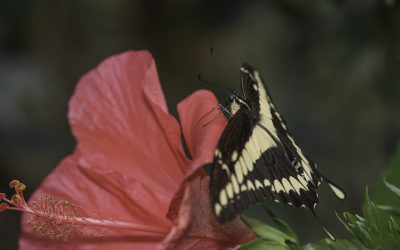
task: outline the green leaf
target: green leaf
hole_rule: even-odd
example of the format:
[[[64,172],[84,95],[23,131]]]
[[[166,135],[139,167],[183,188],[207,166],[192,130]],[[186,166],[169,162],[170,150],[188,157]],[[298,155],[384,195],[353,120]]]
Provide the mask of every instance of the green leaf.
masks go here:
[[[396,233],[399,234],[400,237],[400,225],[397,220],[393,217],[390,217],[389,223],[390,227],[391,230]]]
[[[361,244],[358,240],[354,239],[337,239],[336,241],[332,241],[328,239],[324,239],[314,243],[310,243],[304,246],[303,249],[306,250],[328,250],[326,249],[333,250],[365,250],[369,249]]]
[[[372,196],[372,200],[377,204],[381,204],[388,205],[400,208],[400,199],[394,199],[394,193],[390,191],[385,184],[383,179],[380,179],[374,189],[374,191]],[[383,176],[392,184],[399,186],[400,184],[400,143],[398,148],[384,172]]]
[[[379,211],[373,202],[370,200],[368,192],[368,185],[366,188],[365,195],[365,199],[363,208],[363,212],[366,218],[370,224],[376,231],[379,231],[383,229],[382,219],[379,213]]]
[[[400,223],[394,217],[390,217],[389,222],[389,230],[390,228],[392,238],[399,243],[400,243]]]
[[[381,210],[385,211],[393,215],[400,217],[400,209],[397,208],[392,206],[386,205],[377,205],[376,207]]]
[[[335,213],[337,217],[342,224],[345,228],[347,231],[351,233],[351,229],[348,225],[347,222],[346,222],[343,220],[342,219],[340,216],[340,214],[339,216],[335,210]]]
[[[264,205],[264,208],[270,217],[280,230],[286,234],[289,238],[290,241],[298,244],[299,242],[298,238],[296,234],[292,228],[284,221],[276,216],[269,208]]]
[[[400,198],[400,188],[399,188],[396,186],[388,182],[387,182],[386,178],[383,178],[383,181],[385,185],[389,190],[399,198]]]
[[[266,249],[271,250],[290,250],[288,247],[280,245],[280,244],[263,239],[257,239],[239,247],[238,250],[262,250]]]
[[[288,240],[292,240],[292,237],[281,231],[275,228],[261,222],[260,220],[254,219],[244,215],[241,215],[242,219],[249,225],[258,236],[265,240],[267,240],[273,243],[277,243],[281,245],[286,247],[286,243],[284,243]]]
[[[379,249],[382,244],[382,236],[379,230],[374,226],[366,219],[358,215],[352,215],[351,213],[345,212],[343,216],[345,220],[343,220],[339,217],[338,217],[341,222],[350,233],[362,244],[366,247],[372,249]]]
[[[380,219],[383,225],[379,231],[383,239],[382,238],[383,249],[400,249],[400,242],[398,238],[394,240],[393,233],[390,227],[393,227],[393,220],[389,217],[394,216],[399,216],[400,206],[399,192],[400,182],[400,143],[396,153],[392,158],[388,167],[382,175],[386,177],[378,181],[373,193],[372,197],[374,204],[382,204],[377,207],[380,213]]]

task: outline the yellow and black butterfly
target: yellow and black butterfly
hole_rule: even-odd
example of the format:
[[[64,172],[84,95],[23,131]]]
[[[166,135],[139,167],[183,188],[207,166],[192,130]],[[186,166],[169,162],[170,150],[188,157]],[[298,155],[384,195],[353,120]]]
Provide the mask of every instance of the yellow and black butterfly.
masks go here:
[[[228,124],[222,134],[215,152],[213,165],[211,173],[210,195],[215,216],[221,224],[232,219],[251,205],[268,199],[297,207],[304,207],[310,210],[319,221],[315,213],[315,208],[318,202],[317,188],[322,182],[326,182],[338,199],[345,199],[345,193],[331,181],[319,173],[314,162],[304,154],[289,132],[285,121],[276,108],[269,92],[262,78],[254,68],[245,63],[240,69],[242,94],[241,96],[232,91],[228,96],[228,108],[223,110],[231,117]],[[333,239],[335,238],[323,227],[327,234]]]

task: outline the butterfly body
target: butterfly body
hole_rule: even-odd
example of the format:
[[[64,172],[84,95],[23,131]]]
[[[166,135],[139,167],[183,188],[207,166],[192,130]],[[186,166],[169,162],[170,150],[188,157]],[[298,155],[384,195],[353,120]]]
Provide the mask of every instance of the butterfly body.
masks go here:
[[[230,93],[228,97],[229,109],[231,117],[226,128],[223,132],[214,155],[214,161],[211,173],[211,183],[210,194],[214,213],[218,221],[222,223],[230,220],[253,204],[265,201],[267,199],[297,207],[305,207],[313,211],[318,202],[316,189],[323,181],[327,182],[338,198],[345,198],[343,191],[319,173],[314,162],[304,154],[289,132],[285,121],[276,108],[265,84],[258,72],[248,64],[243,64],[241,71],[241,77],[242,97],[235,93]]]

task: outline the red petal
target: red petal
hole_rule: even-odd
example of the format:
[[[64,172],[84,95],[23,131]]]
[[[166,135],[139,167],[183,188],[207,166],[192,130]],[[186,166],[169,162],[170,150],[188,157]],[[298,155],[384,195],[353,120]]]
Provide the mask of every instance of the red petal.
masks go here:
[[[211,92],[202,90],[196,92],[187,98],[178,105],[178,109],[184,135],[193,160],[185,174],[186,183],[185,181],[172,200],[168,216],[176,225],[170,232],[159,247],[159,249],[222,249],[239,245],[251,240],[257,237],[239,218],[229,223],[222,225],[217,222],[214,215],[211,210],[211,205],[209,199],[209,177],[199,168],[212,161],[214,152],[220,136],[227,123],[226,119],[217,108],[218,101]],[[202,124],[208,124],[205,128]]]
[[[178,188],[184,173],[184,168],[188,161],[185,157],[182,145],[179,125],[173,116],[169,115],[158,78],[154,60],[148,52],[140,51],[138,52],[127,52],[107,59],[94,70],[82,77],[70,102],[69,118],[73,132],[78,141],[78,148],[85,160],[87,167],[100,172],[105,172],[111,169],[118,175],[127,176],[133,180],[142,182],[145,186],[150,187],[154,195],[162,194],[168,196],[170,200]],[[166,214],[169,204],[144,204],[150,208],[157,209],[159,215]],[[134,189],[129,191],[135,193]]]
[[[148,52],[127,52],[106,60],[97,68],[82,78],[70,103],[69,119],[74,133],[78,141],[77,153],[64,161],[43,183],[33,196],[34,199],[49,193],[57,199],[64,199],[76,204],[84,206],[85,211],[97,210],[98,217],[154,226],[167,230],[171,227],[171,223],[165,216],[173,196],[182,182],[183,177],[189,178],[196,170],[211,160],[219,136],[226,124],[226,120],[222,118],[205,127],[197,125],[198,120],[217,104],[215,97],[208,91],[200,91],[188,98],[179,105],[179,111],[183,126],[184,133],[194,160],[190,161],[185,157],[181,142],[179,125],[168,112],[158,79],[154,61]],[[175,245],[185,247],[204,245],[211,247],[230,246],[243,242],[237,236],[233,242],[230,237],[236,233],[236,229],[244,235],[241,222],[238,228],[234,222],[232,228],[223,228],[214,222],[208,202],[208,182],[202,185],[199,179],[183,186],[182,196],[177,196],[171,206],[170,218],[178,224],[170,233],[163,246]],[[109,230],[104,233],[108,236],[90,239],[83,237],[64,242],[43,239],[40,235],[33,234],[27,223],[29,215],[23,215],[23,232],[20,242],[21,249],[70,249],[74,247],[78,249],[151,249],[164,237],[159,234],[133,231]],[[207,222],[208,228],[201,224],[203,219]],[[195,178],[206,178],[201,174],[197,174]],[[185,235],[190,238],[182,239]]]
[[[107,59],[94,70],[82,77],[70,102],[69,119],[74,134],[78,141],[77,154],[68,158],[48,177],[34,194],[33,199],[49,194],[58,199],[63,199],[84,207],[85,211],[96,210],[100,218],[116,220],[159,227],[167,233],[172,224],[165,216],[168,210],[169,204],[184,175],[184,170],[190,161],[185,156],[182,146],[179,124],[168,112],[164,97],[159,82],[154,61],[149,53],[143,52],[127,52]],[[74,245],[79,249],[109,249],[114,246],[116,249],[149,248],[162,239],[161,234],[131,231],[109,230],[104,237],[89,239],[75,239],[65,243],[44,239],[39,235],[33,234],[27,223],[29,216],[24,216],[22,237],[20,243],[22,249],[43,249],[43,247],[69,249]]]
[[[146,210],[149,207],[144,207],[146,203],[155,204],[165,203],[165,200],[160,200],[147,188],[143,188],[142,184],[133,180],[128,177],[120,176],[111,169],[108,173],[92,172],[88,173],[84,171],[78,163],[81,159],[79,152],[66,158],[45,180],[32,196],[31,201],[50,194],[57,200],[66,200],[73,204],[82,206],[82,213],[86,216],[125,221],[136,223],[156,225],[168,231],[170,223],[156,216],[150,222]],[[24,213],[22,220],[22,233],[19,244],[21,249],[37,250],[42,249],[56,249],[60,250],[73,249],[82,249],[86,250],[97,249],[150,249],[155,247],[159,241],[163,239],[164,234],[148,233],[133,231],[110,229],[105,229],[104,236],[95,234],[91,238],[89,234],[95,228],[89,228],[83,236],[79,236],[79,232],[77,232],[77,236],[66,241],[48,239],[33,231],[28,223],[32,219],[30,214]],[[99,179],[99,174],[105,175]],[[148,199],[144,201],[139,198],[145,198]],[[106,180],[108,177],[110,181]]]
[[[255,234],[238,218],[228,223],[222,225],[217,222],[211,210],[211,205],[209,199],[209,177],[200,172],[192,177],[188,182],[182,194],[182,199],[178,199],[175,204],[179,204],[179,211],[175,216],[176,226],[170,232],[159,247],[159,249],[224,249],[237,246],[256,238]]]
[[[205,164],[212,162],[214,152],[221,134],[227,123],[227,120],[217,107],[218,101],[214,95],[214,94],[209,91],[203,90],[199,90],[194,93],[178,104],[178,110],[183,133],[194,162],[191,164],[190,168],[186,171],[185,176],[188,177],[195,172]],[[210,124],[206,123],[212,121]],[[213,120],[216,116],[217,118]]]

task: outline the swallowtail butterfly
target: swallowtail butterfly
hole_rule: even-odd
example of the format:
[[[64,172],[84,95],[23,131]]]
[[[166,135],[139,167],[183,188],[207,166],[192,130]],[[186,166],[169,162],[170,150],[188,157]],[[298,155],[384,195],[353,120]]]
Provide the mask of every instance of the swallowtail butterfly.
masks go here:
[[[319,173],[314,162],[304,154],[289,132],[285,121],[278,111],[263,80],[257,71],[245,62],[240,71],[242,94],[241,96],[232,91],[228,96],[228,108],[223,110],[227,112],[231,118],[222,134],[215,152],[211,174],[210,195],[215,216],[220,223],[229,221],[253,204],[265,201],[267,199],[297,207],[303,207],[309,209],[320,222],[315,213],[315,208],[318,202],[317,188],[322,182],[326,182],[338,199],[345,199],[345,193],[336,185]],[[333,239],[335,238],[322,226],[326,233]]]

